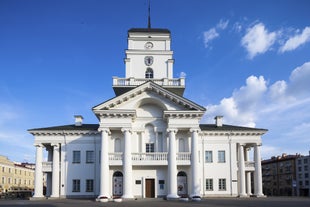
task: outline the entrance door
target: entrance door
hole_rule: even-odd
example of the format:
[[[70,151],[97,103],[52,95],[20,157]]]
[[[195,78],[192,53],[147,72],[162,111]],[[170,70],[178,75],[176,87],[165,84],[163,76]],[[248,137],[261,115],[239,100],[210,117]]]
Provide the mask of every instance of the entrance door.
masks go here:
[[[186,195],[187,195],[187,176],[185,172],[182,171],[178,173],[177,176],[178,193],[179,196]]]
[[[113,174],[113,196],[122,196],[123,192],[123,174],[120,172],[118,171]]]
[[[155,196],[155,179],[145,179],[145,186],[146,184],[145,194],[146,198],[154,198]]]

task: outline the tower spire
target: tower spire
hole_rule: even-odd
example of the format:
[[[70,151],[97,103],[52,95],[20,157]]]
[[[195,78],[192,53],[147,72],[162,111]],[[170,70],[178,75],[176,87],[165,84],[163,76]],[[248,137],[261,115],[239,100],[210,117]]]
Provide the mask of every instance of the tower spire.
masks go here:
[[[148,28],[150,31],[151,27],[151,23],[150,10],[150,0],[148,2]]]

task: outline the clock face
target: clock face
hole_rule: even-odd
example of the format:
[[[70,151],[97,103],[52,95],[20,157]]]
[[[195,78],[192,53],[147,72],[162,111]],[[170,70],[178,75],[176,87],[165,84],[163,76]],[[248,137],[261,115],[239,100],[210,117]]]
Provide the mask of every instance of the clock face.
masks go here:
[[[146,42],[145,44],[145,48],[148,49],[154,48],[153,47],[153,43],[151,42]]]
[[[147,56],[144,58],[145,64],[145,65],[149,66],[153,64],[153,56]]]

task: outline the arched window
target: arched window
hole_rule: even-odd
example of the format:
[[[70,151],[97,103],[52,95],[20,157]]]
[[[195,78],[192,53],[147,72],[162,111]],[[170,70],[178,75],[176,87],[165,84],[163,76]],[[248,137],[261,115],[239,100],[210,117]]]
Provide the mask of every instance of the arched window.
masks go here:
[[[145,78],[147,78],[152,79],[153,77],[153,69],[151,68],[147,68],[146,72],[145,73]]]

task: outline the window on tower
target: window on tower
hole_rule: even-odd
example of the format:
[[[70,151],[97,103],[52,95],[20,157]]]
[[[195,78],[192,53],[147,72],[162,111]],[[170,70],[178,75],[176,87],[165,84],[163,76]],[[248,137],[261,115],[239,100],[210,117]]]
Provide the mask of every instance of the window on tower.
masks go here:
[[[151,68],[147,68],[146,72],[145,73],[145,78],[152,79],[153,77],[153,69]]]

